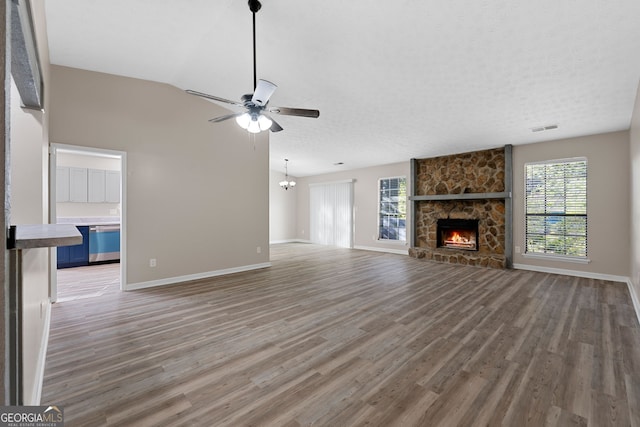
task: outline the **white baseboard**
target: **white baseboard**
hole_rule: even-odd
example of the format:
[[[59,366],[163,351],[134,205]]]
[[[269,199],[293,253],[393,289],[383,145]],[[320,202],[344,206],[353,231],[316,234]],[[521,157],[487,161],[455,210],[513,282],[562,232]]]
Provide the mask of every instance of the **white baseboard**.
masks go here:
[[[249,265],[200,273],[174,277],[150,281],[130,284],[127,284],[122,288],[126,291],[169,285],[185,282],[209,278],[224,275],[271,267],[271,262],[264,263],[251,265]]]
[[[355,245],[353,249],[379,252],[396,254],[403,255],[408,255],[408,250],[407,248],[403,249],[395,249],[378,247],[374,247]]]
[[[397,249],[377,247],[364,246],[356,245],[352,248],[358,250],[363,250],[379,252],[396,254],[403,255],[408,255],[408,248],[401,249]],[[307,243],[309,244],[314,243],[308,240],[298,239],[293,239],[289,240],[285,240],[271,241],[270,244],[293,243]]]
[[[309,240],[299,239],[287,239],[285,240],[278,240],[270,241],[270,244],[274,244],[293,243],[313,243]]]
[[[627,279],[627,284],[632,301],[635,311],[636,315],[638,319],[638,323],[640,324],[640,299],[638,294],[636,293],[635,288],[631,280],[632,279]]]
[[[595,279],[626,283],[629,281],[629,277],[625,276],[612,275],[608,274],[597,273],[572,270],[557,268],[544,267],[524,264],[513,264],[513,268],[517,269],[533,271],[556,274]]]
[[[24,404],[30,406],[39,406],[42,394],[42,390],[43,384],[46,359],[51,320],[51,303],[47,302],[45,305],[44,322],[44,327],[37,363],[35,377],[35,385],[33,388],[31,396],[24,396]]]

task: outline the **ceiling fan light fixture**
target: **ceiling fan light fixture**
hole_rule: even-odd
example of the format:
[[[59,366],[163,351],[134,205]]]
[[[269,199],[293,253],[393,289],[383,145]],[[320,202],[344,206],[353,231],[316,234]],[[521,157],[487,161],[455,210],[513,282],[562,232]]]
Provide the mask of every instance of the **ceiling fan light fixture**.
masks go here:
[[[259,126],[262,131],[270,129],[273,123],[271,119],[270,119],[266,116],[261,114],[258,119]]]
[[[251,133],[258,133],[261,131],[260,126],[258,119],[258,117],[254,115],[252,115],[248,125],[247,130]]]
[[[241,115],[236,117],[236,121],[239,126],[246,130],[248,127],[251,120],[251,116],[247,113],[245,113]]]

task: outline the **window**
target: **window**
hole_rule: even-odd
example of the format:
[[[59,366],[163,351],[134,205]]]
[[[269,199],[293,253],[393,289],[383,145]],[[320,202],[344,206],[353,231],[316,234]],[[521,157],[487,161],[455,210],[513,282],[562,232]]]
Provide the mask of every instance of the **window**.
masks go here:
[[[378,240],[387,240],[406,241],[406,202],[407,198],[406,189],[406,177],[395,177],[393,178],[384,178],[379,180],[379,227]]]
[[[526,253],[537,254],[546,254],[587,258],[587,159],[581,159],[562,160],[540,163],[525,164],[526,186]]]

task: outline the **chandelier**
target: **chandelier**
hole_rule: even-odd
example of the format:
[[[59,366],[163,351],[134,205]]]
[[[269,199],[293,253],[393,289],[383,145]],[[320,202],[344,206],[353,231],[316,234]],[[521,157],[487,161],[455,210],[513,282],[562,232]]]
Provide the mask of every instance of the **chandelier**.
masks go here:
[[[288,169],[287,165],[289,160],[284,158],[285,162],[285,178],[283,181],[279,182],[279,184],[284,190],[288,190],[289,188],[293,188],[296,184],[295,180],[290,180],[288,174]]]

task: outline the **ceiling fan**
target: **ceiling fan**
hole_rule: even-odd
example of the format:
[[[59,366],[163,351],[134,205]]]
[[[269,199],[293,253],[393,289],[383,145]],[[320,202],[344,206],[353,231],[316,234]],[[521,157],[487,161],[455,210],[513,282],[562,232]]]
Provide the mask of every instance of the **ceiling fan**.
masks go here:
[[[241,102],[233,101],[204,93],[188,89],[187,93],[220,102],[244,108],[244,111],[213,118],[208,121],[216,123],[235,118],[237,123],[243,128],[252,133],[268,130],[272,132],[278,132],[284,129],[266,113],[313,118],[319,117],[319,110],[283,107],[268,106],[269,100],[277,88],[275,84],[263,79],[257,80],[256,65],[256,43],[255,16],[262,6],[259,0],[249,0],[248,4],[253,17],[253,73],[254,93],[242,95]]]

